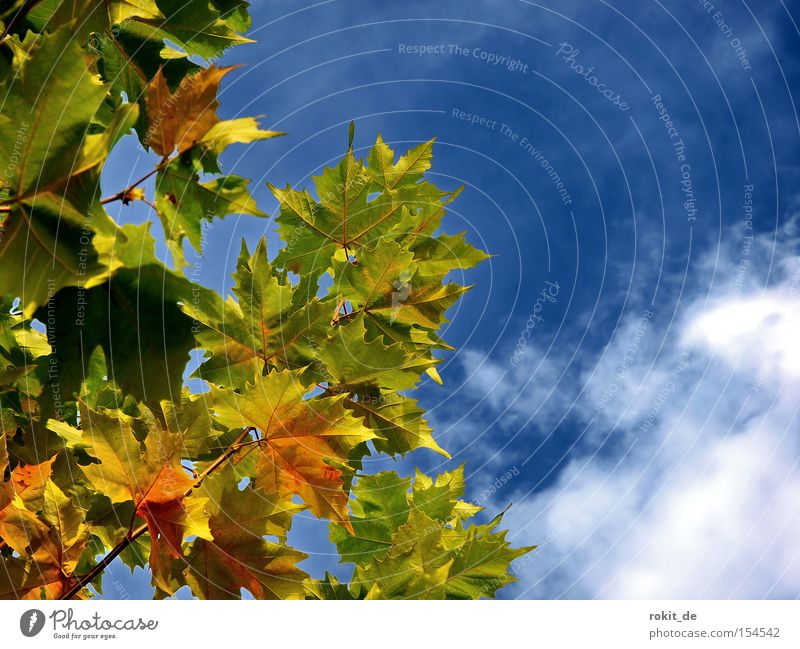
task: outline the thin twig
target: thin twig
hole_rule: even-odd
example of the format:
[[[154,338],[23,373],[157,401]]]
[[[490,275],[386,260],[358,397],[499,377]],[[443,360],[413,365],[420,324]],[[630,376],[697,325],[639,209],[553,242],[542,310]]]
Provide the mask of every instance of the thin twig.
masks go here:
[[[147,525],[143,524],[138,528],[130,533],[121,541],[99,562],[87,573],[78,580],[60,599],[70,600],[77,595],[83,588],[97,577],[115,558],[138,538],[148,530]]]
[[[115,194],[100,200],[100,204],[107,204],[118,200],[122,200],[139,185],[160,171],[171,159],[165,156],[155,168],[139,179],[124,189]]]
[[[148,531],[147,524],[143,525],[129,532],[106,556],[87,573],[80,578],[60,599],[70,600],[99,575],[115,558],[138,538]],[[255,427],[247,427],[231,446],[226,449],[205,471],[198,476],[192,485],[184,492],[183,497],[188,497],[196,488],[200,487],[204,479],[211,474],[236,452],[245,438],[255,431]]]
[[[331,322],[331,326],[335,325],[342,316],[340,312],[342,308],[345,304],[345,299],[341,299],[337,304],[334,310]]]

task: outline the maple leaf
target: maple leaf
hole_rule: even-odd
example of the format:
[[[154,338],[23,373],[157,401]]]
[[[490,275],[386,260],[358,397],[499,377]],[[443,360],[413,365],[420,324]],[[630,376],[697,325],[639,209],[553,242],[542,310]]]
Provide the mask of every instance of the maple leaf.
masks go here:
[[[70,0],[66,2],[49,0],[36,3],[28,12],[26,18],[30,25],[39,31],[43,31],[50,24],[59,24],[72,23],[77,39],[83,38],[90,33],[133,18],[143,18],[163,21],[165,17],[158,8],[156,0]],[[75,20],[82,16],[82,21]]]
[[[427,275],[433,275],[442,277],[453,270],[465,270],[473,267],[491,256],[468,243],[464,232],[454,235],[440,234],[435,237],[418,235],[409,243],[408,248],[417,263],[421,273]]]
[[[17,598],[32,598],[40,595],[59,594],[73,582],[72,577],[86,549],[90,533],[84,522],[84,512],[73,503],[51,479],[54,458],[41,464],[15,467],[8,484],[4,484],[0,504],[0,539],[19,555],[25,558],[23,573],[16,580],[11,576],[21,568],[16,557],[9,557],[6,566],[6,579],[0,578],[0,598],[10,597],[9,587]]]
[[[463,466],[455,470],[438,475],[435,481],[418,471],[412,483],[411,479],[401,477],[391,471],[369,476],[360,476],[353,492],[355,499],[351,501],[352,516],[351,521],[355,532],[351,535],[346,534],[339,526],[330,525],[330,538],[337,545],[343,561],[365,566],[374,560],[383,558],[393,545],[392,539],[397,530],[408,521],[409,512],[416,510],[437,521],[437,527],[451,526],[455,522],[466,520],[483,509],[462,500],[464,488]]]
[[[0,512],[0,539],[10,548],[21,556],[32,555],[46,542],[48,529],[39,519],[34,512],[27,508],[21,498],[15,497]]]
[[[19,465],[10,472],[10,480],[2,485],[0,492],[0,538],[20,555],[24,555],[30,547],[35,547],[41,544],[47,535],[47,528],[37,519],[36,512],[43,510],[45,499],[45,489],[52,473],[54,457],[40,464]],[[5,442],[4,438],[3,447],[5,453]]]
[[[56,294],[46,309],[41,309],[37,312],[44,315],[48,309],[55,317],[55,325],[49,333],[55,343],[60,369],[61,388],[67,396],[79,392],[85,366],[91,356],[75,356],[72,350],[81,348],[87,351],[100,347],[108,360],[109,375],[124,391],[138,399],[154,402],[180,394],[182,372],[194,343],[191,332],[192,321],[176,302],[180,299],[192,300],[192,289],[187,280],[179,278],[164,266],[141,266],[138,271],[126,269],[117,272],[111,281],[89,290],[71,287],[63,289]],[[131,323],[146,322],[147,328],[127,325]],[[204,293],[201,289],[196,295],[199,301]]]
[[[216,428],[214,419],[203,396],[190,394],[188,389],[184,388],[180,401],[163,400],[160,405],[167,430],[173,435],[180,439],[182,457],[191,461],[213,459],[220,455],[233,440],[222,430]]]
[[[371,393],[377,388],[401,390],[413,388],[427,368],[433,368],[441,360],[410,351],[400,343],[386,345],[380,338],[368,342],[365,338],[367,333],[362,314],[346,324],[337,327],[318,353],[318,358],[325,364],[329,378],[337,385],[337,389]]]
[[[466,530],[466,535],[455,555],[444,585],[445,592],[448,599],[476,599],[484,597],[495,597],[497,590],[517,579],[508,573],[511,562],[525,554],[536,549],[536,546],[512,548],[506,539],[507,531],[494,532],[499,520],[495,518],[496,522],[483,526],[473,526]]]
[[[307,592],[306,599],[315,600],[355,600],[359,598],[350,591],[349,584],[340,582],[336,577],[326,572],[324,579],[320,580],[309,580],[306,586]]]
[[[330,525],[330,539],[337,547],[343,563],[365,564],[376,558],[384,556],[392,545],[392,538],[396,530],[407,522],[410,509],[407,496],[412,480],[398,476],[395,472],[388,471],[379,474],[359,476],[357,484],[354,490],[355,498],[351,503],[352,514],[350,519],[353,527],[352,534],[345,531],[340,525]]]
[[[239,598],[241,588],[246,588],[256,599],[299,599],[306,593],[302,582],[308,577],[296,564],[306,558],[305,554],[289,548],[283,544],[265,540],[263,536],[277,536],[283,541],[291,520],[291,515],[301,508],[289,501],[277,499],[268,491],[251,485],[243,490],[238,489],[238,480],[231,466],[204,481],[200,493],[214,506],[208,522],[214,540],[199,538],[191,542],[186,552],[183,578],[195,595],[207,599]]]
[[[17,465],[10,473],[10,481],[4,485],[3,492],[0,492],[0,503],[4,502],[2,498],[16,496],[20,498],[24,506],[34,512],[41,510],[43,503],[45,486],[52,473],[52,466],[55,460],[55,455],[48,460],[38,464]]]
[[[395,153],[383,140],[379,133],[376,142],[369,156],[369,169],[372,173],[375,183],[384,189],[390,191],[414,185],[420,180],[425,172],[429,170],[431,166],[433,139],[419,145],[409,151],[395,163]]]
[[[217,155],[230,145],[236,143],[247,143],[287,135],[282,132],[261,129],[256,118],[252,117],[246,117],[221,121],[212,126],[201,139],[201,143],[210,151]]]
[[[124,23],[121,28],[124,33],[149,41],[158,41],[169,40],[181,47],[189,54],[214,59],[232,46],[253,41],[236,33],[232,27],[241,27],[240,18],[222,16],[218,8],[219,2],[210,3],[205,0],[157,0],[156,4],[166,19],[134,17]]]
[[[189,150],[204,138],[211,128],[220,122],[216,112],[218,105],[217,94],[220,81],[233,67],[220,68],[212,66],[185,77],[174,93],[170,91],[164,74],[160,71],[148,85],[147,112],[149,126],[145,142],[160,156],[168,156],[177,148],[179,153]]]
[[[56,566],[49,563],[39,564],[16,557],[4,558],[3,568],[0,572],[0,599],[8,600],[12,599],[25,600],[42,599],[57,600],[72,587],[75,581],[71,576],[67,576]],[[77,595],[82,599],[88,598],[89,593],[83,588]]]
[[[189,308],[215,310],[221,300],[215,292],[197,285],[161,264],[155,256],[155,243],[147,225],[135,226],[131,224],[121,227],[116,242],[107,242],[109,255],[114,254],[115,272],[112,278],[101,285],[89,288],[65,288],[54,295],[46,307],[37,312],[40,318],[53,318],[54,324],[48,331],[48,337],[53,342],[59,369],[59,392],[70,396],[79,392],[83,378],[90,375],[89,363],[96,348],[101,347],[106,360],[108,376],[124,394],[152,404],[181,394],[182,375],[191,349],[196,346],[192,333],[194,323]],[[74,349],[83,349],[82,355],[74,355]]]
[[[22,273],[3,273],[0,277],[0,292],[21,297],[24,311],[29,315],[62,286],[90,286],[102,282],[110,274],[111,260],[97,251],[95,244],[99,237],[114,240],[116,226],[100,207],[96,194],[99,183],[98,172],[113,145],[132,125],[136,117],[136,107],[118,106],[104,131],[95,134],[93,122],[107,94],[107,88],[92,77],[79,46],[67,28],[61,28],[32,49],[27,59],[21,63],[17,78],[7,84],[3,113],[0,117],[0,156],[10,161],[0,200],[8,204],[10,212],[3,215],[4,236],[0,242],[0,259],[4,265],[25,269]],[[57,68],[59,74],[53,78],[52,71]]]
[[[91,124],[107,93],[107,88],[93,79],[78,43],[73,41],[70,29],[62,27],[31,51],[28,59],[21,64],[18,78],[5,81],[3,111],[0,115],[0,155],[4,160],[16,162],[7,169],[6,186],[9,197],[18,202],[31,197],[52,185],[62,185],[64,180],[76,174],[74,169],[81,157],[80,153]]]
[[[307,191],[298,192],[289,188],[281,190],[268,183],[269,188],[280,202],[280,216],[276,219],[281,236],[287,243],[275,259],[276,266],[285,268],[301,275],[309,275],[316,278],[330,266],[331,259],[340,241],[334,238],[338,222],[331,216],[325,214],[326,208],[316,203]]]
[[[349,300],[355,309],[370,317],[379,317],[389,320],[390,324],[397,322],[436,330],[445,322],[444,312],[464,293],[470,288],[451,283],[443,285],[441,275],[422,275],[414,261],[414,253],[405,251],[393,241],[379,240],[361,250],[358,264],[354,265],[346,261],[335,263],[336,290]]]
[[[365,165],[355,157],[351,148],[336,167],[326,168],[314,180],[318,201],[305,191],[299,192],[290,188],[280,189],[267,183],[282,207],[277,221],[280,234],[287,243],[275,259],[276,266],[286,268],[299,274],[317,276],[328,269],[337,250],[355,254],[365,245],[370,245],[396,227],[406,215],[416,214],[421,206],[439,201],[447,195],[424,182],[417,182],[426,156],[429,160],[431,142],[403,157],[394,173],[376,164]],[[379,138],[377,148],[384,146]],[[387,153],[384,149],[382,156],[385,161]]]
[[[448,458],[451,457],[435,440],[431,429],[423,416],[423,410],[417,406],[417,401],[393,391],[382,391],[377,394],[361,394],[357,400],[349,400],[346,405],[358,416],[363,417],[366,425],[374,430],[379,437],[373,441],[376,451],[391,454],[403,454],[418,448],[428,448]]]
[[[336,525],[330,525],[330,538],[336,544],[344,562],[356,563],[352,586],[355,595],[369,599],[398,598],[443,599],[475,599],[494,596],[497,590],[514,580],[508,573],[510,562],[534,548],[512,548],[505,538],[505,531],[495,531],[502,519],[502,514],[486,525],[473,525],[465,529],[461,524],[482,509],[460,499],[464,489],[463,466],[452,472],[441,474],[434,480],[418,472],[413,482],[392,472],[360,477],[354,489],[355,500],[351,503],[354,533],[350,535]]]
[[[414,255],[422,274],[443,276],[452,270],[461,271],[471,268],[492,256],[473,246],[466,240],[466,233],[462,232],[454,235],[439,232],[447,206],[463,191],[463,186],[449,194],[440,196],[433,194],[428,201],[421,201],[416,213],[407,212],[403,217],[393,233],[395,240]]]
[[[445,544],[441,526],[420,511],[412,510],[409,514],[408,522],[400,527],[393,535],[392,544],[384,558],[370,563],[358,571],[354,579],[366,593],[366,599],[406,598],[419,599],[446,599],[446,583],[454,560]]]
[[[34,559],[45,556],[66,575],[73,575],[89,541],[89,530],[84,521],[84,511],[75,504],[51,479],[45,484],[41,518],[49,525],[50,533],[50,544],[34,553]]]
[[[444,523],[450,524],[468,519],[484,509],[483,508],[461,500],[465,490],[464,467],[462,466],[452,471],[439,474],[434,480],[419,471],[416,472],[411,498],[415,506],[429,516]]]
[[[211,405],[222,423],[231,428],[251,426],[262,432],[258,442],[244,453],[258,453],[252,476],[257,485],[268,485],[283,498],[295,494],[301,497],[315,515],[340,522],[349,528],[346,494],[342,474],[347,468],[348,452],[358,444],[374,438],[376,434],[365,427],[344,408],[345,395],[329,397],[305,398],[309,391],[302,381],[302,372],[284,370],[257,377],[241,394],[212,386]]]
[[[266,242],[262,238],[251,257],[244,242],[238,259],[233,292],[238,301],[227,300],[220,309],[192,311],[192,315],[198,322],[196,336],[199,345],[211,354],[197,371],[197,375],[218,385],[241,388],[252,378],[254,362],[283,369],[297,369],[313,362],[317,346],[325,337],[329,328],[330,309],[312,298],[300,308],[296,308],[295,290],[276,277],[267,259]]]
[[[187,496],[195,482],[180,465],[181,438],[163,427],[143,405],[139,421],[119,411],[92,410],[82,405],[81,418],[84,441],[90,454],[100,462],[80,468],[97,491],[107,496],[114,503],[133,502],[136,514],[144,518],[150,531],[151,545],[150,563],[154,581],[160,588],[167,589],[170,560],[181,557],[181,542],[184,535],[191,534],[210,539],[207,515],[204,511],[205,500]],[[143,428],[147,431],[144,439],[137,438],[136,430]]]
[[[230,214],[246,214],[262,217],[266,215],[256,207],[248,191],[249,181],[237,176],[224,176],[205,182],[199,182],[201,170],[198,163],[179,156],[159,171],[156,181],[156,207],[177,268],[183,268],[186,264],[183,256],[182,245],[183,239],[187,238],[198,253],[202,252],[204,234],[202,229],[216,217],[223,217]]]
[[[99,66],[107,79],[119,82],[118,88],[126,93],[131,101],[139,100],[142,89],[162,65],[170,71],[168,77],[179,79],[198,66],[188,61],[188,55],[197,55],[209,60],[218,58],[229,47],[252,41],[236,33],[247,30],[246,3],[210,2],[200,0],[81,0],[66,2],[39,2],[26,15],[27,25],[41,33],[54,24],[69,24],[77,41],[82,45],[88,40],[89,47],[99,55]],[[167,40],[181,49],[167,45]],[[122,74],[119,79],[114,72]]]

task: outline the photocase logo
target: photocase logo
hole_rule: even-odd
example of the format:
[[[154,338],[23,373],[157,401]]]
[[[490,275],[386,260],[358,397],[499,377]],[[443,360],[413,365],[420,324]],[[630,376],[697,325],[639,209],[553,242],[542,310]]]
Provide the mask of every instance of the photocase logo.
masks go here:
[[[35,609],[30,609],[22,614],[20,621],[20,629],[23,635],[27,637],[34,637],[43,629],[45,622],[45,616],[42,611]]]

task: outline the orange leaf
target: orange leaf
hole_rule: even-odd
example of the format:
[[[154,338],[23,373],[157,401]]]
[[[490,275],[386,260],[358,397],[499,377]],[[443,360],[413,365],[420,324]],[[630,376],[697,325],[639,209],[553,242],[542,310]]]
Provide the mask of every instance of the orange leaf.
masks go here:
[[[179,154],[191,148],[216,124],[220,121],[216,114],[218,106],[217,94],[220,81],[233,67],[220,68],[212,66],[184,79],[174,93],[170,91],[161,69],[148,85],[147,112],[149,126],[144,142],[157,153],[163,156],[169,156],[177,146]]]
[[[34,511],[41,508],[41,501],[43,497],[45,485],[52,473],[52,465],[56,458],[55,454],[53,457],[46,461],[36,465],[17,466],[11,473],[11,485],[14,493],[22,498],[26,505],[33,504],[34,506],[30,508]]]
[[[256,465],[255,476],[256,483],[273,488],[281,498],[287,498],[294,494],[298,494],[317,516],[329,518],[344,525],[348,530],[352,531],[347,508],[348,495],[345,491],[341,471],[326,463],[326,458],[335,457],[336,451],[323,439],[307,436],[299,438],[286,437],[267,439]]]
[[[376,436],[344,407],[344,395],[320,398],[306,398],[309,390],[302,382],[302,371],[272,371],[266,376],[255,375],[253,384],[247,386],[243,394],[212,387],[213,408],[223,423],[231,428],[252,426],[262,432],[262,441],[246,451],[259,453],[253,477],[257,484],[274,491],[283,499],[297,493],[308,504],[312,512],[320,517],[326,517],[349,528],[346,491],[341,469],[346,468],[349,452],[357,445]]]

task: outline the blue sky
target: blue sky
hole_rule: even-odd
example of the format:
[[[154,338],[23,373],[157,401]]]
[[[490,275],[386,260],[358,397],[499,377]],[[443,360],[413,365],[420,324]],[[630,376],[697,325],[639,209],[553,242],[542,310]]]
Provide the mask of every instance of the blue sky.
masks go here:
[[[277,205],[264,184],[301,186],[346,150],[348,122],[356,121],[355,148],[363,154],[379,133],[399,151],[436,136],[432,180],[449,189],[466,185],[446,221],[448,231],[467,231],[473,243],[496,255],[465,278],[476,286],[455,309],[445,337],[458,348],[441,370],[446,386],[424,385],[419,391],[441,444],[453,454],[452,463],[421,451],[400,463],[377,459],[365,469],[444,470],[466,461],[472,498],[493,512],[515,503],[505,521],[516,544],[540,544],[539,550],[514,568],[519,581],[500,592],[506,598],[796,597],[800,589],[799,449],[796,393],[800,383],[800,350],[793,334],[800,323],[798,241],[798,68],[800,6],[793,2],[650,2],[484,0],[392,3],[337,0],[317,2],[255,2],[251,44],[231,50],[221,62],[244,65],[225,79],[221,116],[264,115],[263,124],[289,136],[231,150],[223,156],[224,171],[251,178],[261,209],[273,215]],[[211,228],[200,280],[224,292],[243,237],[252,245],[264,234],[276,249],[272,221],[231,217]],[[312,555],[304,567],[318,576],[326,568],[346,577],[348,567],[335,565],[324,523],[302,516],[292,533],[293,544]],[[114,192],[154,163],[132,140],[115,153],[103,181]],[[148,577],[116,565],[106,580],[106,597],[149,597]],[[121,219],[148,219],[145,206],[117,207]]]

